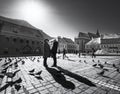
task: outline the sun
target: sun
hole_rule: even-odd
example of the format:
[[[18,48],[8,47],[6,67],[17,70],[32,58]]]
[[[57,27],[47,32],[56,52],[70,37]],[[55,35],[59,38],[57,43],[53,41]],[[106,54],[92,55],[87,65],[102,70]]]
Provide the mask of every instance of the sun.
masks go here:
[[[21,5],[21,13],[24,18],[25,19],[29,21],[30,22],[34,23],[38,21],[38,19],[42,21],[44,19],[45,19],[46,14],[46,10],[44,5],[40,3],[35,1],[36,0],[29,0],[25,2]]]

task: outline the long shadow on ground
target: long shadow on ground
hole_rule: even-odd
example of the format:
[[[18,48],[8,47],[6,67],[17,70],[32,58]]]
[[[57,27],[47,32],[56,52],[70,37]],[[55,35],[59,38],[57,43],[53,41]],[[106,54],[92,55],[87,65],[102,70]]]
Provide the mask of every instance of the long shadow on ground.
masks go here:
[[[56,82],[60,84],[65,88],[69,89],[73,89],[71,90],[75,89],[75,85],[71,82],[66,80],[65,76],[62,74],[61,73],[61,72],[54,68],[52,68],[46,67],[46,69],[53,77]]]
[[[96,85],[86,78],[71,72],[62,68],[58,66],[57,67],[60,71],[66,75],[75,79],[78,81],[83,83],[89,86],[93,86],[96,87]]]

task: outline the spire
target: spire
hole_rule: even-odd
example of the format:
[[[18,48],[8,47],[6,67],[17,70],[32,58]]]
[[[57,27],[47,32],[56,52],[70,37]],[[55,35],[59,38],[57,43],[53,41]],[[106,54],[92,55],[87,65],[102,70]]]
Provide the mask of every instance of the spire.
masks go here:
[[[99,38],[100,36],[100,34],[98,28],[96,34]]]

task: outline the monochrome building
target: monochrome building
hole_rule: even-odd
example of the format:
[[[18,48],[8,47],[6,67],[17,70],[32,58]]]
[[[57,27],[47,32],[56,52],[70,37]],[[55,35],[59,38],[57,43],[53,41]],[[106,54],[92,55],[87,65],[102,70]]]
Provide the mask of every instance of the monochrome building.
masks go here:
[[[63,52],[63,49],[65,49],[67,53],[74,53],[78,51],[79,49],[78,43],[77,45],[76,43],[71,40],[73,39],[62,37],[64,38],[58,37],[58,41],[59,45],[58,48],[58,52]]]
[[[100,49],[101,41],[101,37],[97,37],[99,38],[93,38],[88,42],[85,44],[85,51],[88,53],[92,52],[93,47],[95,51],[99,50]]]
[[[79,46],[79,52],[84,53],[82,52],[86,52],[86,49],[85,44],[92,40],[92,39],[100,37],[100,35],[98,31],[98,29],[96,34],[88,32],[88,33],[79,32],[78,36],[79,37],[75,38],[75,44],[76,42]],[[91,47],[86,46],[89,48]]]
[[[47,35],[41,30],[34,27],[27,22],[23,20],[20,20],[8,18],[0,16],[0,46],[1,44],[0,49],[0,53],[1,57],[3,55],[14,55],[12,56],[17,55],[27,55],[25,54],[30,55],[30,54],[33,55],[39,54],[37,55],[42,55],[43,51],[43,42],[45,38],[51,38]]]
[[[107,39],[101,39],[101,43],[100,48],[105,50],[109,52],[110,53],[120,53],[120,38],[109,38]]]

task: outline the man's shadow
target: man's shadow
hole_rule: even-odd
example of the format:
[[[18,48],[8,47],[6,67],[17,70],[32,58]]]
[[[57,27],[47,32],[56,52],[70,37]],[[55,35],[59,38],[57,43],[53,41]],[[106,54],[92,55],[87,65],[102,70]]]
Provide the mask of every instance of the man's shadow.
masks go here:
[[[58,66],[57,67],[61,72],[70,77],[76,79],[76,80],[85,84],[89,86],[93,86],[96,87],[96,85],[86,78],[71,72],[62,68]]]
[[[75,86],[74,83],[70,82],[71,81],[66,80],[65,76],[59,71],[57,69],[48,67],[45,67],[47,71],[51,74],[56,82],[60,84],[65,88],[73,90],[74,88],[75,90]]]

